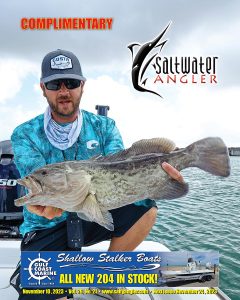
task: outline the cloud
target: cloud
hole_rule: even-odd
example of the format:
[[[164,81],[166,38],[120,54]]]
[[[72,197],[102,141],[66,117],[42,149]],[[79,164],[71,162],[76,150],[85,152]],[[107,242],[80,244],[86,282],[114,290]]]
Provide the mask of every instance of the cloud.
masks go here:
[[[96,104],[102,104],[110,106],[109,116],[115,119],[124,139],[126,146],[130,146],[131,143],[142,138],[148,138],[162,136],[170,138],[176,142],[178,146],[186,146],[195,140],[210,136],[221,136],[230,147],[239,143],[238,114],[240,109],[239,98],[235,96],[240,94],[240,87],[224,89],[211,89],[197,86],[193,86],[177,88],[171,98],[162,99],[135,92],[128,85],[115,81],[108,76],[101,76],[96,79],[91,79],[86,82],[85,91],[82,101],[82,107],[93,112]]]
[[[33,110],[28,109],[23,105],[20,104],[14,107],[4,105],[1,108],[0,116],[1,122],[0,141],[10,139],[12,133],[14,128],[28,120],[43,112],[43,110],[39,107]]]
[[[96,1],[98,0],[82,1],[72,0],[70,5],[63,0],[43,1],[35,3],[29,0],[16,1],[2,3],[0,14],[1,53],[0,68],[1,91],[0,100],[2,105],[0,115],[2,127],[1,137],[9,135],[15,125],[43,111],[46,103],[34,87],[38,82],[41,60],[47,52],[57,48],[71,49],[80,59],[84,74],[88,78],[82,103],[83,108],[93,111],[96,104],[106,104],[111,106],[109,116],[116,120],[124,138],[126,146],[141,138],[159,136],[166,136],[173,139],[179,146],[185,146],[196,139],[211,135],[221,135],[229,146],[239,145],[240,130],[238,125],[239,95],[238,71],[240,67],[239,53],[240,43],[236,36],[240,28],[238,13],[240,6],[239,1],[190,1],[163,1],[153,0],[149,2],[133,0],[124,5],[119,0],[113,4],[111,0]],[[193,86],[158,84],[147,83],[164,96],[162,100],[156,96],[135,91],[131,82],[131,54],[126,45],[135,42],[144,43],[152,39],[171,21],[173,22],[166,36],[169,40],[162,54],[166,56],[194,56],[218,55],[219,59],[217,67],[219,82],[217,86]],[[42,30],[24,31],[20,29],[20,18],[25,17],[113,17],[114,21],[112,31],[46,31]],[[37,98],[37,106],[29,100],[32,96]],[[13,120],[9,123],[5,114],[11,114]],[[29,96],[24,98],[25,93]]]
[[[223,0],[207,1],[166,1],[152,0],[147,3],[143,0],[136,0],[128,1],[127,5],[122,5],[122,1],[115,1],[113,6],[112,0],[104,0],[100,2],[96,0],[71,1],[71,5],[67,2],[62,0],[42,1],[37,3],[27,0],[20,1],[14,0],[2,3],[0,14],[1,53],[7,56],[25,58],[40,61],[48,51],[58,48],[67,48],[75,52],[88,67],[92,68],[114,64],[116,68],[121,69],[122,63],[128,63],[129,54],[126,48],[128,44],[136,41],[140,43],[150,40],[172,20],[173,24],[168,35],[170,39],[169,48],[175,51],[179,40],[184,42],[186,36],[194,34],[196,28],[204,28],[205,39],[200,39],[201,48],[207,47],[206,38],[211,41],[214,34],[219,34],[238,20],[239,2],[235,0],[230,3]],[[112,31],[81,31],[77,30],[69,31],[47,31],[41,30],[25,31],[20,29],[20,20],[24,17],[113,17],[114,21]],[[234,25],[234,31],[239,32]],[[11,11],[11,17],[8,16]]]
[[[94,112],[97,104],[110,106],[109,116],[116,120],[117,125],[121,132],[126,146],[130,146],[135,141],[144,138],[149,138],[162,136],[170,138],[179,146],[184,147],[198,139],[210,136],[221,136],[229,146],[235,146],[239,145],[238,113],[240,109],[240,105],[238,100],[240,95],[240,88],[216,89],[208,89],[203,87],[193,86],[176,88],[170,97],[163,99],[143,93],[139,93],[123,81],[117,81],[106,75],[97,78],[87,80],[81,104],[81,108]],[[0,116],[1,118],[2,130],[1,139],[8,138],[14,128],[21,123],[43,112],[46,106],[46,101],[42,96],[39,86],[36,83],[33,87],[35,94],[33,95],[35,108],[27,106],[24,101],[13,107],[10,102],[2,105]],[[9,122],[9,115],[11,119]]]
[[[1,127],[0,134],[0,140],[10,139],[11,134],[14,128],[20,124],[32,118],[41,113],[46,105],[44,100],[42,98],[40,88],[30,83],[29,77],[35,79],[39,78],[39,71],[36,65],[24,60],[0,60],[0,76],[1,86],[0,103],[1,107],[0,112]]]
[[[7,59],[7,60],[0,59],[0,78],[1,86],[0,103],[4,103],[9,99],[15,97],[20,90],[22,85],[22,81],[29,73],[32,74],[37,71],[36,66],[30,62],[26,60]]]

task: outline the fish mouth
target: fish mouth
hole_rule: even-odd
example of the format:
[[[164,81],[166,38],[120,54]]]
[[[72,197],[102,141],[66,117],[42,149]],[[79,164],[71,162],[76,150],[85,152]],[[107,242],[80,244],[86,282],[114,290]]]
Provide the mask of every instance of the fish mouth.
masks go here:
[[[27,188],[29,193],[20,198],[14,200],[14,202],[15,206],[19,207],[29,203],[30,199],[32,202],[32,198],[37,195],[43,191],[42,188],[41,184],[35,177],[31,176],[27,176],[25,177],[17,180],[17,183]]]
[[[42,192],[42,188],[41,184],[35,177],[31,176],[27,176],[21,179],[18,179],[17,181],[20,185],[24,186],[29,190],[29,194],[37,194],[41,192]]]

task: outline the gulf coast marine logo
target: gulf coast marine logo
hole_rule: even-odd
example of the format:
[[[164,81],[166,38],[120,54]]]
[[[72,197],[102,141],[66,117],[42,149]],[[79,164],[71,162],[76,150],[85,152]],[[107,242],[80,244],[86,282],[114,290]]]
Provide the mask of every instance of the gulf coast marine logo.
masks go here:
[[[53,268],[54,267],[50,266],[49,260],[50,262],[51,258],[47,259],[41,258],[40,253],[38,254],[38,258],[34,259],[33,260],[29,259],[30,263],[28,267],[23,269],[28,270],[30,277],[27,279],[29,280],[33,278],[33,279],[37,280],[39,285],[40,285],[41,281],[45,279],[52,280],[57,274],[57,272],[53,270]]]

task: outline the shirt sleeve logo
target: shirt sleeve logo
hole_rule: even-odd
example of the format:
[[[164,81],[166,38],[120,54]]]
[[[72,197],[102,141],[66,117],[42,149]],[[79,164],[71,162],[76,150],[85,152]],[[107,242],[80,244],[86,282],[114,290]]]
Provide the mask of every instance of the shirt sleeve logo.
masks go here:
[[[99,142],[95,140],[89,140],[91,141],[87,141],[86,145],[87,143],[87,149],[94,149],[98,147],[99,146]]]

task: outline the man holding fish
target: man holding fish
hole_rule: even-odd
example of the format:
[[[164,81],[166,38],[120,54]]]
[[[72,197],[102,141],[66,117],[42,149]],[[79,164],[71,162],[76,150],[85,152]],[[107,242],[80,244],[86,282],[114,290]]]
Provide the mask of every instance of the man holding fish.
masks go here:
[[[44,114],[24,123],[15,129],[12,136],[12,143],[16,165],[22,178],[47,165],[65,161],[73,161],[86,160],[99,155],[105,156],[123,150],[122,140],[113,120],[103,116],[99,116],[79,109],[80,102],[83,92],[85,81],[78,58],[71,52],[59,49],[47,54],[44,58],[42,64],[42,73],[40,85],[49,105]],[[113,232],[94,222],[82,220],[80,226],[82,245],[90,245],[105,240],[111,239],[109,251],[131,251],[137,247],[149,233],[155,221],[157,212],[155,201],[148,199],[140,201],[138,202],[111,210],[114,227]],[[80,249],[79,245],[73,246],[69,244],[68,230],[66,224],[70,214],[62,209],[51,206],[29,204],[24,207],[24,221],[20,229],[23,236],[21,251],[59,251]],[[182,183],[183,179],[180,173],[169,164],[164,162],[162,167],[170,177]],[[44,295],[44,298],[37,294],[36,299],[54,299],[56,297]],[[26,295],[20,293],[19,299],[28,299]],[[79,220],[75,213],[73,220]],[[55,181],[57,191],[59,182]],[[36,181],[35,186],[37,192],[38,185]],[[31,300],[35,299],[31,294]]]

